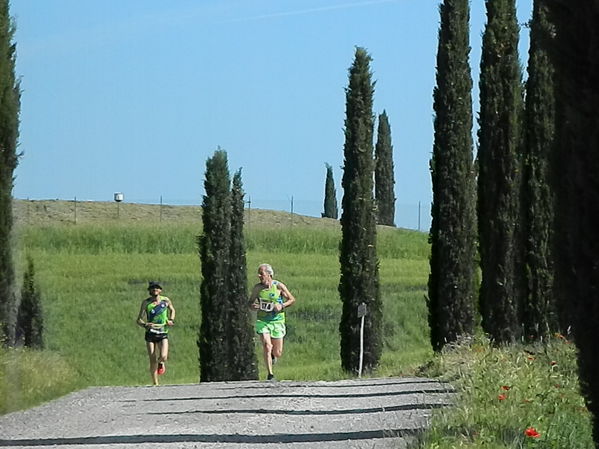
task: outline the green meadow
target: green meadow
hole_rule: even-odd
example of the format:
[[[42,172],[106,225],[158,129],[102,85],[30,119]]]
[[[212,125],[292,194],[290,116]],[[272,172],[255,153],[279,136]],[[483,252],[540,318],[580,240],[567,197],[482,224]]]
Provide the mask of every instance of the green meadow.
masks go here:
[[[199,293],[201,274],[196,238],[202,233],[199,208],[122,205],[116,216],[113,203],[78,204],[76,221],[73,202],[22,202],[17,202],[15,247],[20,272],[28,255],[33,258],[43,307],[46,348],[42,351],[0,348],[0,414],[29,407],[88,386],[111,385],[147,385],[150,381],[142,329],[134,323],[149,280],[159,280],[177,309],[177,321],[170,334],[171,349],[167,372],[161,379],[162,384],[198,383],[199,379],[199,356],[196,342],[201,318]],[[494,347],[482,338],[447,348],[440,354],[433,354],[429,341],[426,302],[430,250],[426,233],[379,226],[377,235],[381,293],[384,305],[384,348],[380,366],[373,376],[425,375],[448,380],[459,392],[455,407],[435,412],[430,431],[421,437],[417,447],[429,449],[470,448],[592,448],[590,416],[579,393],[575,346],[562,336],[539,346]],[[333,380],[348,377],[340,368],[338,328],[341,304],[337,290],[339,278],[338,248],[341,230],[336,220],[311,218],[271,211],[251,210],[246,215],[245,235],[247,251],[248,287],[256,283],[257,266],[264,261],[273,265],[276,278],[286,283],[298,300],[288,311],[288,335],[285,342],[285,353],[275,371],[280,380]],[[258,340],[255,347],[262,380],[265,376]],[[532,427],[534,436],[524,433]]]
[[[202,227],[197,223],[152,223],[108,220],[103,223],[23,225],[19,227],[18,237],[21,259],[30,256],[34,260],[36,277],[43,300],[46,350],[59,355],[75,371],[74,386],[78,388],[90,385],[145,385],[149,380],[142,330],[134,323],[149,280],[160,280],[164,288],[163,294],[171,298],[177,310],[176,326],[170,332],[171,349],[167,375],[162,378],[163,383],[189,383],[199,381],[197,338],[200,323],[199,292],[201,276],[197,239]],[[337,251],[340,237],[340,226],[307,227],[286,225],[246,227],[248,287],[255,283],[257,266],[262,262],[272,263],[276,278],[286,283],[297,298],[297,304],[289,310],[285,355],[277,368],[278,378],[291,380],[336,379],[346,376],[340,369],[338,328],[341,304],[338,294],[339,267]],[[378,375],[391,375],[412,370],[431,354],[426,326],[425,294],[427,278],[428,246],[425,233],[382,227],[379,232],[380,277],[385,308],[385,353]],[[256,350],[261,363],[260,348],[256,343]]]

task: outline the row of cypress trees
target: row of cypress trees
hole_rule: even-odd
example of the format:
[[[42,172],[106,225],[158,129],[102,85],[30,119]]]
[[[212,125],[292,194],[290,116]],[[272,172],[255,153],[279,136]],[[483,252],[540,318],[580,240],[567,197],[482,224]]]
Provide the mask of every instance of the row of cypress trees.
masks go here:
[[[480,103],[477,162],[473,163],[471,80],[469,61],[469,2],[465,0],[445,0],[440,7],[441,20],[437,61],[437,85],[434,92],[435,136],[431,169],[433,188],[432,222],[430,236],[432,248],[429,284],[429,319],[433,348],[439,349],[459,336],[473,333],[476,311],[480,310],[483,329],[498,343],[541,339],[559,330],[553,290],[553,197],[550,175],[550,156],[553,152],[555,104],[553,68],[547,53],[553,38],[542,0],[535,1],[531,29],[531,43],[526,91],[523,86],[518,51],[519,28],[514,0],[488,0],[487,5],[487,23],[484,31],[480,81]],[[476,272],[477,256],[482,277],[478,294]]]
[[[433,199],[430,239],[432,246],[428,302],[432,346],[438,350],[462,336],[473,334],[476,313],[480,312],[483,329],[497,344],[541,340],[555,332],[571,330],[579,351],[580,379],[589,410],[594,414],[594,441],[599,444],[599,358],[593,348],[599,316],[598,298],[599,276],[599,250],[595,233],[599,226],[599,186],[595,180],[598,171],[599,67],[597,60],[599,5],[592,0],[533,0],[527,82],[522,84],[518,50],[519,28],[514,0],[487,0],[487,22],[483,37],[480,83],[480,103],[477,162],[472,162],[471,78],[469,64],[469,0],[444,0],[440,7],[441,20],[437,61],[437,86],[434,93],[435,139],[431,168]],[[482,278],[478,295],[475,271],[477,243]]]
[[[391,226],[395,226],[394,220],[395,214],[395,199],[394,189],[395,181],[393,157],[393,149],[391,135],[391,130],[387,114],[384,109],[378,118],[377,139],[374,155],[374,186],[377,224]],[[322,217],[338,219],[338,211],[335,187],[332,168],[329,164],[325,164],[326,168],[326,172],[324,202],[324,211]]]

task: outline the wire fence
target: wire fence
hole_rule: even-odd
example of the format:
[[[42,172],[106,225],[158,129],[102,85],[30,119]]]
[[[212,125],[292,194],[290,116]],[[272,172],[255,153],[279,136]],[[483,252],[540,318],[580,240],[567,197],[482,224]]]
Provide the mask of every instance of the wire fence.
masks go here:
[[[17,222],[28,223],[49,221],[77,223],[112,220],[112,219],[147,221],[201,221],[200,203],[192,200],[170,198],[166,200],[162,197],[153,200],[148,198],[126,198],[121,194],[116,194],[113,201],[82,200],[75,197],[69,200],[15,200],[14,215]],[[271,199],[255,198],[247,194],[245,200],[246,213],[250,215],[252,210],[269,210],[287,212],[294,216],[321,217],[323,206],[320,201],[297,199],[292,196],[284,199]],[[395,224],[398,227],[426,232],[430,229],[430,204],[426,201],[416,203],[396,203]]]

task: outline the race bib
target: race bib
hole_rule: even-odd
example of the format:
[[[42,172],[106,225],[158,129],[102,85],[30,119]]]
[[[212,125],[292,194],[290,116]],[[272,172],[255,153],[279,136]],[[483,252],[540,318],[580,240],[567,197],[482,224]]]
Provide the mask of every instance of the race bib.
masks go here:
[[[259,303],[259,307],[261,311],[268,312],[272,312],[274,308],[274,303],[270,301],[265,301],[261,299],[260,299]]]

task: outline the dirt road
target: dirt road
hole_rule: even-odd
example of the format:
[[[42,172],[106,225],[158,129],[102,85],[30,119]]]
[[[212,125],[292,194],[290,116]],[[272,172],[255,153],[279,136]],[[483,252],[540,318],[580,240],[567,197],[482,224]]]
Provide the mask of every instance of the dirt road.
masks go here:
[[[0,416],[0,447],[23,448],[42,448],[47,447],[80,449],[153,448],[230,448],[234,449],[273,448],[401,448],[425,427],[433,409],[451,403],[453,394],[446,384],[424,378],[378,378],[327,382],[230,382],[154,387],[100,387],[87,389],[32,409]]]

